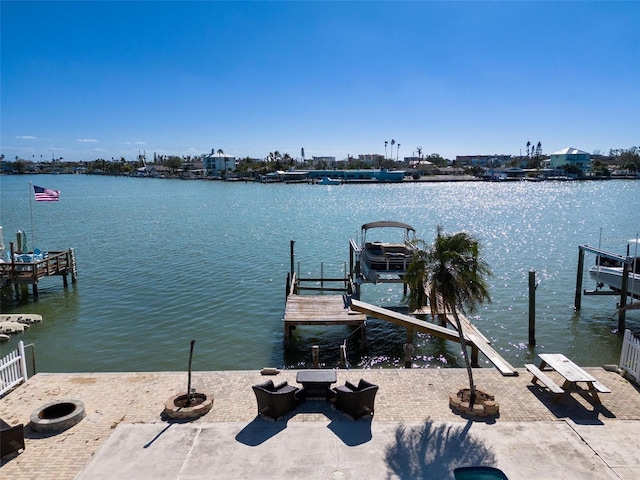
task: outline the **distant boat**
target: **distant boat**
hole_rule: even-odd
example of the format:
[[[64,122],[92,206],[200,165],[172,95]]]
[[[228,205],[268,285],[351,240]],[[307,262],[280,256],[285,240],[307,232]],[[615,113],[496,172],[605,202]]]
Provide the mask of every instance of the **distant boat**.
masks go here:
[[[383,282],[396,282],[401,281],[401,276],[405,273],[416,251],[414,243],[415,237],[415,229],[410,225],[404,223],[392,221],[377,221],[362,225],[361,264],[363,275],[366,279],[374,283]]]
[[[320,185],[339,185],[343,182],[339,179],[335,179],[328,177],[324,177],[317,183]]]

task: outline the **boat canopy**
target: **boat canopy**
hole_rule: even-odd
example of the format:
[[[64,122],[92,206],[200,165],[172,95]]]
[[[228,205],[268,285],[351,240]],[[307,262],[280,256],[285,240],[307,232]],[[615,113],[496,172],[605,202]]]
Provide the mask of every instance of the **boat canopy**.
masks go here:
[[[412,226],[405,223],[393,221],[378,221],[374,222],[367,223],[362,225],[362,231],[365,232],[369,229],[374,228],[382,228],[386,227],[401,228],[406,230],[415,232],[415,230]]]

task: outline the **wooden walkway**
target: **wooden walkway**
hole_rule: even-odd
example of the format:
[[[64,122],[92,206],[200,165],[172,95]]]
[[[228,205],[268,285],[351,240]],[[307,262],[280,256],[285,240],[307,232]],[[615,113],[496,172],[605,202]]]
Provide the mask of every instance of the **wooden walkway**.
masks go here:
[[[349,308],[348,299],[343,295],[305,295],[291,294],[287,296],[285,314],[283,319],[285,332],[285,345],[289,344],[292,330],[297,326],[314,325],[350,325],[362,327],[361,338],[366,339],[365,327],[366,323],[366,315],[356,312]]]
[[[449,340],[459,342],[459,336],[457,331],[387,309],[356,300],[351,300],[351,309],[379,319],[386,320],[413,330]],[[472,347],[472,357],[477,357],[477,353],[473,353],[477,348],[504,376],[513,376],[518,375],[517,371],[491,346],[489,340],[474,326],[463,315],[459,314],[466,340]],[[447,313],[446,317],[451,324],[456,325],[452,313]]]
[[[448,340],[459,342],[459,336],[457,330],[445,327],[404,314],[350,298],[345,295],[307,295],[289,294],[287,298],[284,319],[285,346],[289,345],[291,338],[292,330],[298,326],[313,325],[351,325],[361,327],[361,339],[364,345],[366,341],[366,320],[368,316],[391,322],[407,329],[410,343],[412,332],[417,331]],[[472,348],[472,363],[477,366],[478,351],[482,353],[498,370],[503,376],[514,376],[518,375],[517,371],[490,345],[490,341],[463,315],[459,314],[465,338]],[[451,313],[445,313],[448,322],[455,326],[455,321]]]

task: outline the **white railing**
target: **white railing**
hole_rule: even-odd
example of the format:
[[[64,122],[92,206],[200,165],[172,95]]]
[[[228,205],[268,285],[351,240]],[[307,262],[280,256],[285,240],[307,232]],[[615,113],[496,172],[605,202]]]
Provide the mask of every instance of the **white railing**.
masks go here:
[[[629,329],[625,330],[619,367],[635,378],[636,383],[640,384],[640,339],[635,337]]]
[[[17,385],[27,380],[28,376],[26,360],[23,341],[19,341],[17,349],[0,359],[0,397]]]

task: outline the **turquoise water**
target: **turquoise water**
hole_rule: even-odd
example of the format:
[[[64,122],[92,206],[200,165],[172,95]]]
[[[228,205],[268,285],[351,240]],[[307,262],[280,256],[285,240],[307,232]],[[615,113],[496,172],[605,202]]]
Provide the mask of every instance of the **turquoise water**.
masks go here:
[[[347,340],[351,366],[382,367],[401,365],[404,330],[377,320],[368,321],[369,350],[358,356],[348,327],[307,327],[297,329],[293,350],[283,352],[284,284],[289,267],[289,241],[295,240],[296,261],[302,276],[318,276],[322,267],[326,276],[342,276],[349,252],[349,239],[356,238],[363,222],[388,219],[412,223],[421,238],[431,241],[439,224],[447,231],[467,230],[479,238],[495,275],[489,280],[493,302],[469,317],[513,366],[521,366],[541,352],[563,352],[584,366],[618,362],[620,347],[615,310],[616,297],[584,297],[579,315],[573,309],[579,244],[598,245],[621,254],[640,228],[640,181],[579,182],[433,183],[334,186],[237,183],[67,175],[0,176],[1,223],[7,248],[19,228],[28,232],[31,247],[32,211],[35,246],[43,250],[75,249],[79,281],[65,290],[59,277],[44,279],[39,285],[40,298],[2,306],[4,313],[38,313],[45,321],[0,346],[4,355],[20,339],[35,344],[38,371],[56,372],[186,370],[190,339],[196,339],[193,367],[199,370],[254,369],[266,366],[301,367],[311,362],[311,345],[320,345],[321,362],[334,367],[342,341]],[[416,367],[461,366],[457,345],[420,335],[416,340]],[[364,285],[362,301],[391,306],[402,303],[402,287]],[[528,271],[537,273],[537,347],[528,348]],[[29,182],[62,191],[61,202],[30,202]],[[640,333],[640,312],[628,312],[627,327]],[[585,288],[593,286],[585,274]],[[595,260],[587,254],[587,266]]]

